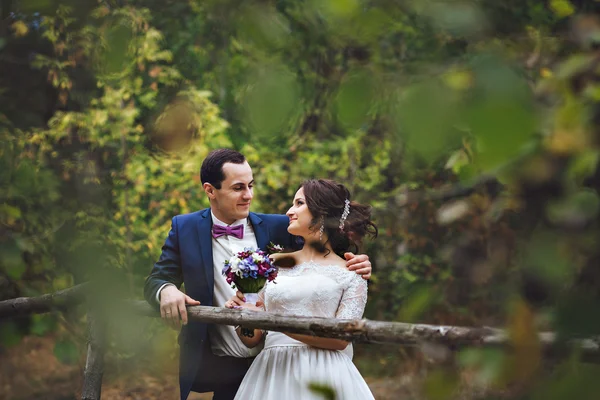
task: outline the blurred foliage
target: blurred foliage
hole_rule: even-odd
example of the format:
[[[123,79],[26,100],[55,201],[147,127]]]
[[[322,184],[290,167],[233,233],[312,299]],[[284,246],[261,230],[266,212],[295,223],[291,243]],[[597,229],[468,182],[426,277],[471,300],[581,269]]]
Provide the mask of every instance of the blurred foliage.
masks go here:
[[[310,177],[329,177],[347,184],[357,200],[371,204],[382,235],[364,248],[375,264],[367,318],[448,324],[505,326],[514,344],[510,351],[472,349],[458,353],[455,361],[474,387],[508,390],[518,398],[592,398],[595,369],[581,363],[576,352],[552,365],[544,361],[534,331],[555,330],[561,340],[600,333],[595,311],[600,305],[599,211],[600,207],[598,45],[600,38],[599,3],[560,0],[538,1],[345,1],[119,0],[12,0],[1,3],[0,56],[0,299],[49,293],[95,277],[105,298],[140,297],[144,278],[160,252],[172,216],[207,207],[197,173],[203,157],[215,147],[233,147],[247,154],[257,182],[254,211],[285,212],[300,181]],[[83,313],[74,312],[2,322],[0,337],[4,346],[16,343],[23,334],[59,333],[55,356],[72,363],[82,351],[74,344],[84,333]],[[170,354],[163,343],[170,337],[150,322],[122,323],[113,320],[112,354],[123,363],[133,360],[158,343],[157,354]],[[422,391],[426,398],[445,398],[465,378],[443,364],[429,373]],[[153,326],[154,338],[144,334],[144,326]]]

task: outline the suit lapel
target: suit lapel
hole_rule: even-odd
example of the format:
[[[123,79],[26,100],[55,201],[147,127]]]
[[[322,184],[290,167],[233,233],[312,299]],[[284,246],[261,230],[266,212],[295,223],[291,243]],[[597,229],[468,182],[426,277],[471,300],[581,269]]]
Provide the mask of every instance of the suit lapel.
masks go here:
[[[250,221],[253,227],[254,232],[256,237],[257,245],[259,249],[265,250],[269,242],[268,227],[266,223],[257,215],[253,213],[250,213],[249,216]]]
[[[214,267],[213,262],[212,239],[211,228],[212,230],[212,221],[210,209],[206,209],[201,215],[200,221],[198,222],[197,229],[199,239],[201,255],[202,255],[202,264],[204,267],[204,272],[206,276],[208,286],[210,291],[210,298],[213,298],[214,284]]]

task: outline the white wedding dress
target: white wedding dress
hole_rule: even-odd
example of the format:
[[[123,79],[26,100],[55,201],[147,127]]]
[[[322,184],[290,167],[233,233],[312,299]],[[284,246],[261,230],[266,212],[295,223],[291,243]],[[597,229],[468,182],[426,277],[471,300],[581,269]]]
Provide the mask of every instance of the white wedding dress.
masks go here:
[[[309,399],[322,400],[324,396],[310,390],[309,385],[313,383],[330,387],[336,392],[336,399],[374,399],[366,383],[352,361],[352,349],[350,345],[343,351],[321,349],[307,345],[279,332],[269,332],[266,337],[264,348],[253,362],[236,395],[235,400],[304,400]],[[347,319],[361,319],[367,299],[367,282],[357,274],[339,266],[332,265],[324,266],[310,261],[291,268],[280,268],[276,280],[266,285],[263,295],[266,311],[278,314]]]

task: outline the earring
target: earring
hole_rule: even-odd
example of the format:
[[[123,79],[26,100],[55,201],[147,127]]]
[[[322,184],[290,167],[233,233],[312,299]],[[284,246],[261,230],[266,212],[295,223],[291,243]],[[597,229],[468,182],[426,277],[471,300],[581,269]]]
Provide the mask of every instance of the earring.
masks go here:
[[[321,243],[322,239],[324,230],[324,220],[322,216],[321,219],[321,226],[319,230],[319,240]]]

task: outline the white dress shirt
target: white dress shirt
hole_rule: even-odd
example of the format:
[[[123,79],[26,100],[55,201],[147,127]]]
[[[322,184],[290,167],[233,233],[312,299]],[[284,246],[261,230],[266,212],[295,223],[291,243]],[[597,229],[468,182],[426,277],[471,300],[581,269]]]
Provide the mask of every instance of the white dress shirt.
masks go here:
[[[230,258],[234,254],[238,252],[243,251],[245,247],[257,248],[257,243],[253,228],[248,218],[235,221],[230,226],[235,226],[244,224],[244,234],[242,239],[227,235],[224,235],[217,238],[212,237],[212,242],[214,277],[214,290],[213,305],[217,307],[224,307],[225,303],[237,293],[227,282],[222,274],[223,265],[225,260]],[[255,357],[262,348],[262,344],[251,349],[245,346],[238,337],[232,325],[226,325],[214,324],[209,326],[209,334],[211,342],[211,347],[214,354],[220,356],[231,356],[241,358]],[[228,226],[224,223],[215,217],[211,209],[211,216],[213,224]],[[166,286],[171,284],[165,284],[159,290],[157,294],[157,300],[159,300],[160,291]]]

